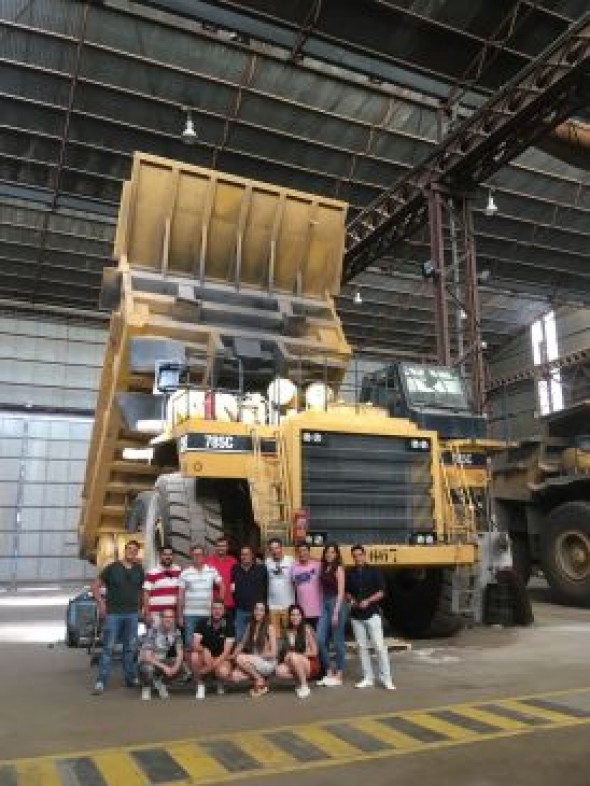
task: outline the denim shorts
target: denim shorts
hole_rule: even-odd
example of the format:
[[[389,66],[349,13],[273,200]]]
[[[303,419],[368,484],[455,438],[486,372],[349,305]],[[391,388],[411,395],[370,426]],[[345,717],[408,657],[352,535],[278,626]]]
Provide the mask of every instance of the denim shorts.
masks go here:
[[[263,677],[267,677],[273,674],[277,666],[277,661],[274,659],[266,659],[260,656],[254,655],[250,655],[249,658],[254,669]]]
[[[200,615],[184,615],[184,645],[187,651],[192,651],[193,647],[193,637],[197,627],[201,621],[206,621],[209,617]]]

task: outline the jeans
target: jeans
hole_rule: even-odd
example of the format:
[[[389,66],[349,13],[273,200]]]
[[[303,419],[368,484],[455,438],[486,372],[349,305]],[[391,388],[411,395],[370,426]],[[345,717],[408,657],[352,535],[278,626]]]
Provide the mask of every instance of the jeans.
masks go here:
[[[239,608],[235,608],[235,625],[236,643],[239,643],[243,637],[244,634],[251,616],[251,612]]]
[[[186,652],[192,652],[193,648],[193,637],[197,627],[201,621],[206,621],[209,617],[205,615],[184,615],[184,644]]]
[[[335,627],[332,623],[333,612],[337,601],[336,597],[323,598],[322,607],[322,613],[317,628],[316,635],[321,663],[325,671],[330,670],[330,642],[332,642],[336,657],[336,670],[341,672],[344,668],[345,656],[345,626],[347,615],[346,604],[342,603],[339,610],[338,623]]]
[[[102,635],[103,639],[103,645],[98,667],[97,680],[106,685],[111,672],[113,650],[116,642],[120,640],[122,645],[122,665],[125,682],[131,685],[137,678],[135,659],[137,647],[138,629],[138,613],[115,613],[106,615],[103,625]]]
[[[351,622],[355,640],[358,646],[362,670],[364,679],[374,682],[374,673],[369,650],[369,640],[377,655],[380,672],[379,676],[382,681],[391,681],[391,668],[388,653],[384,643],[382,621],[379,614],[375,614],[366,620],[358,620],[353,618]]]

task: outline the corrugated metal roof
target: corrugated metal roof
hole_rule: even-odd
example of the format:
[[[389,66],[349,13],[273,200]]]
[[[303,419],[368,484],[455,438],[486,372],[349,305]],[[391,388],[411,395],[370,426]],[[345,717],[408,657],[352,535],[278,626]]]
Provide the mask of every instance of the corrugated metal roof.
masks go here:
[[[71,0],[4,1],[0,8],[0,92],[4,103],[0,136],[0,297],[88,309],[97,308],[101,269],[110,259],[115,217],[122,181],[128,177],[134,149],[348,201],[353,215],[433,150],[439,127],[438,97],[457,97],[459,113],[471,111],[493,89],[513,75],[587,10],[586,0],[487,3],[482,0],[391,0],[385,3],[324,0],[310,21],[310,2],[271,3],[265,0],[184,3],[180,0],[140,3],[111,0],[89,5]],[[588,258],[590,230],[590,175],[533,148],[493,177],[498,213],[493,220],[483,214],[488,194],[484,187],[475,196],[478,263],[491,274],[482,291],[483,332],[491,348],[499,346],[553,303],[590,301]],[[418,275],[419,265],[429,254],[424,232],[395,252],[394,273],[365,273],[338,301],[350,341],[387,350],[431,353],[434,332],[430,289]],[[200,143],[189,149],[181,143],[184,105],[192,106]],[[362,307],[351,304],[356,285],[364,290]]]

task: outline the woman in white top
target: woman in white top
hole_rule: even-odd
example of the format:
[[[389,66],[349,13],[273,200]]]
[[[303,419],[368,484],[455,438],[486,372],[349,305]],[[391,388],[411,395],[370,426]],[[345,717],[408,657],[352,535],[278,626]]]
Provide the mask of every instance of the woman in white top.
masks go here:
[[[254,607],[253,612],[245,632],[234,653],[235,667],[230,677],[235,683],[249,677],[254,683],[250,693],[252,697],[262,696],[268,692],[267,678],[273,674],[277,665],[277,640],[274,626],[269,621],[269,612],[267,606],[259,601]]]

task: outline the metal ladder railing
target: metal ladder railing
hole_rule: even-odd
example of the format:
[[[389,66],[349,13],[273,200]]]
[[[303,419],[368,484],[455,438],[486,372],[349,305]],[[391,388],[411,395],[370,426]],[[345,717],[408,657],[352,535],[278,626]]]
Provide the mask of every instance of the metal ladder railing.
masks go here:
[[[465,474],[465,470],[460,451],[457,446],[450,446],[451,460],[451,467],[445,465],[441,455],[440,464],[443,483],[450,520],[447,527],[448,535],[451,542],[466,541],[475,531],[475,504]],[[449,467],[459,473],[460,484],[451,488],[448,471]]]
[[[456,445],[450,446],[451,460],[450,467],[444,464],[441,456],[441,469],[446,496],[447,506],[451,519],[448,528],[448,534],[451,542],[468,542],[476,531],[475,516],[475,503],[465,473],[465,466],[461,456],[461,452]],[[454,571],[453,578],[452,599],[453,613],[469,617],[473,617],[476,594],[476,575],[472,566],[463,566]],[[449,468],[457,472],[459,477],[459,485],[452,487],[447,473]]]
[[[262,541],[266,541],[272,537],[279,537],[286,545],[292,541],[292,514],[290,500],[290,481],[286,464],[286,454],[283,435],[278,431],[273,432],[270,438],[275,440],[276,448],[275,454],[263,455],[260,435],[256,429],[251,429],[253,457],[253,474],[250,483],[254,515],[260,529]]]

